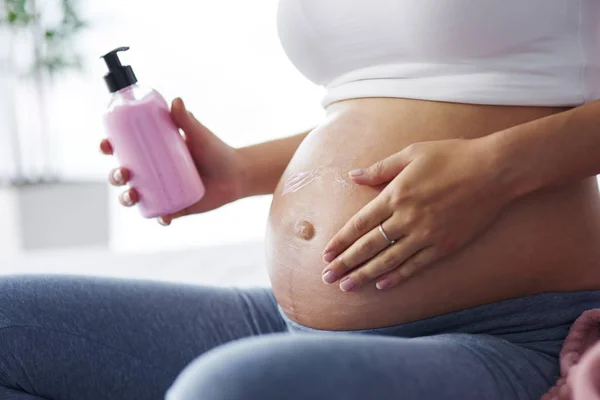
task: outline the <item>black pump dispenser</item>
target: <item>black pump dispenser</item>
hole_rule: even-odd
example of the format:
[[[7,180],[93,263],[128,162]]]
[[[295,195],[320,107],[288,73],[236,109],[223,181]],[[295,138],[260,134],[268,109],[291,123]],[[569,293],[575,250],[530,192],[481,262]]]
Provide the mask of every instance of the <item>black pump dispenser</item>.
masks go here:
[[[104,79],[110,92],[113,93],[136,83],[137,79],[131,67],[132,66],[122,66],[122,65],[118,56],[118,52],[129,50],[129,47],[120,47],[111,51],[102,57],[106,63],[110,72],[104,76]]]

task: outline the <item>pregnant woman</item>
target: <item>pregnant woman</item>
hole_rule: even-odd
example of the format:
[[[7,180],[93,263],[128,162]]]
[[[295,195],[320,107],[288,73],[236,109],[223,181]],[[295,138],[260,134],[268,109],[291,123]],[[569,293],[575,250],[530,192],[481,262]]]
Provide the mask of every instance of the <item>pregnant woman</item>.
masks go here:
[[[326,87],[324,121],[309,133],[238,149],[230,148],[189,113],[179,98],[172,105],[172,119],[185,133],[190,150],[207,187],[207,196],[192,207],[159,220],[166,226],[179,217],[208,211],[250,195],[274,194],[265,243],[272,288],[248,290],[70,277],[13,277],[0,279],[0,398],[18,400],[161,399],[175,400],[308,399],[491,399],[539,399],[559,375],[558,353],[571,324],[584,310],[600,307],[600,198],[595,176],[600,170],[600,6],[598,0],[412,0],[330,1],[281,0],[278,13],[280,39],[289,57],[306,77]],[[125,185],[132,172],[120,167],[109,175],[112,185]],[[134,187],[122,194],[121,203],[132,207],[140,198]],[[110,155],[114,149],[104,140],[102,151]]]

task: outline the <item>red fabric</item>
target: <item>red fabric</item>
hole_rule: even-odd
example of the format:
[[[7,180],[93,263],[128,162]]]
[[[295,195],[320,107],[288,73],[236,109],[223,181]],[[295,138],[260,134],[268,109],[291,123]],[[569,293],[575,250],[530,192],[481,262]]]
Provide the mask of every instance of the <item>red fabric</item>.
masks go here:
[[[563,345],[560,355],[560,367],[561,375],[556,384],[541,400],[600,400],[600,308],[584,312],[574,323]]]

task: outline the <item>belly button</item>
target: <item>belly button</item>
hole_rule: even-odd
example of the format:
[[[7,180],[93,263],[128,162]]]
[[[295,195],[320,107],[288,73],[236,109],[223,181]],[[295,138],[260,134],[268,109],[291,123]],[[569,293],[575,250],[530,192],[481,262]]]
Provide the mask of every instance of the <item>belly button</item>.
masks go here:
[[[295,235],[300,238],[306,240],[310,240],[314,237],[315,233],[315,231],[314,227],[310,222],[306,221],[300,221],[296,223],[295,228]]]

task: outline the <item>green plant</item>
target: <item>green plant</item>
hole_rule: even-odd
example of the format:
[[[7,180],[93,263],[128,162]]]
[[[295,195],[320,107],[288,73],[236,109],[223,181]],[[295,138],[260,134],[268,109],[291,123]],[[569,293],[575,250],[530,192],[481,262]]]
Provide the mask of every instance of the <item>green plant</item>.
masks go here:
[[[8,72],[16,79],[32,79],[36,87],[40,121],[43,130],[47,130],[49,125],[46,105],[47,91],[58,74],[67,70],[77,70],[82,68],[81,57],[76,48],[76,39],[83,30],[87,28],[87,23],[80,16],[77,11],[78,0],[0,0],[0,6],[4,3],[0,13],[0,34],[5,31],[9,36],[9,45],[7,49],[0,49],[0,60],[4,55],[8,60]],[[39,138],[43,160],[37,160],[42,166],[40,170],[26,177],[23,172],[23,164],[30,162],[26,159],[33,154],[22,148],[16,110],[13,110],[10,131],[15,167],[15,176],[11,179],[13,184],[22,184],[32,180],[53,180],[51,145],[47,131],[41,132]],[[17,52],[30,52],[32,61],[29,65],[17,67],[14,61]],[[16,48],[13,39],[25,37],[29,46]]]
[[[67,69],[78,69],[82,67],[81,58],[74,47],[74,40],[83,29],[87,28],[87,23],[79,15],[77,11],[77,0],[3,0],[5,4],[5,15],[0,20],[0,25],[6,25],[14,31],[29,31],[33,37],[34,57],[30,72],[35,73],[38,69],[53,75],[57,72]],[[59,9],[59,19],[53,18],[54,22],[44,18],[44,12],[55,13]]]

